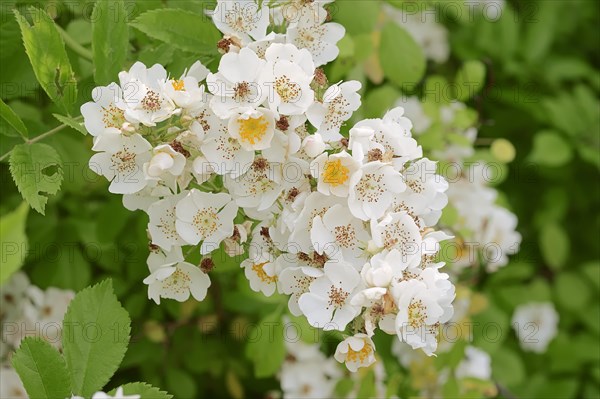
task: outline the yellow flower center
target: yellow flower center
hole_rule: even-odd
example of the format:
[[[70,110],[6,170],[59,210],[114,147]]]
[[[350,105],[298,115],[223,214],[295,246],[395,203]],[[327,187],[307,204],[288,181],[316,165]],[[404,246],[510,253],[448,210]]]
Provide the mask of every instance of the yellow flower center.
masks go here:
[[[327,161],[324,166],[324,170],[322,175],[323,181],[333,186],[341,185],[347,181],[349,177],[349,169],[341,164],[341,160],[338,159],[333,161]]]
[[[254,144],[259,141],[263,138],[267,130],[268,126],[268,122],[263,114],[258,118],[238,119],[240,137],[242,141],[252,144]]]
[[[357,362],[361,363],[365,362],[368,358],[372,351],[372,347],[368,344],[367,345],[366,341],[362,349],[358,351],[354,351],[350,346],[348,348],[347,361],[352,362]]]
[[[182,91],[184,88],[184,81],[182,80],[173,80],[172,83],[173,89],[177,91]]]
[[[265,261],[265,263],[255,264],[252,266],[252,270],[256,273],[260,280],[267,283],[275,283],[277,280],[277,276],[270,276],[265,272],[263,268],[266,263]]]

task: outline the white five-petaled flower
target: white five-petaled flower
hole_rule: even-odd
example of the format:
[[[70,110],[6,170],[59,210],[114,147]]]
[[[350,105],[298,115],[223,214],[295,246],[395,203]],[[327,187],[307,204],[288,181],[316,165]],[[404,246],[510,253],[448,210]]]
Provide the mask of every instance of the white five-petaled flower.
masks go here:
[[[195,110],[204,106],[204,87],[198,84],[207,77],[209,70],[197,60],[192,66],[181,75],[179,79],[171,79],[166,82],[164,86],[164,91],[167,96],[172,99],[177,106],[186,109]]]
[[[160,305],[160,298],[172,299],[182,302],[187,300],[191,294],[196,300],[200,301],[204,299],[207,293],[207,290],[211,283],[210,278],[196,266],[184,261],[181,247],[175,247],[169,252],[165,252],[158,250],[151,252],[148,258],[147,263],[151,274],[142,281],[148,285],[148,297]]]
[[[382,217],[391,205],[395,194],[404,191],[406,187],[401,174],[394,169],[391,165],[385,164],[380,161],[373,161],[364,165],[350,177],[350,188],[348,202],[350,210],[354,216],[362,220],[378,219]]]
[[[134,134],[130,136],[110,133],[102,135],[95,143],[93,149],[100,152],[91,157],[89,164],[90,168],[96,173],[105,176],[111,183],[109,187],[109,192],[119,194],[133,194],[143,189],[148,183],[144,173],[143,165],[151,159],[151,144],[139,134]]]
[[[316,279],[310,284],[309,291],[301,296],[298,302],[300,309],[313,327],[317,327],[326,330],[344,330],[349,322],[358,315],[360,308],[351,304],[351,298],[360,283],[360,276],[353,266],[344,262],[330,261],[324,265],[324,274]]]
[[[263,108],[252,109],[248,108],[230,118],[229,123],[229,132],[231,136],[237,139],[243,149],[248,151],[261,150],[265,150],[269,148],[275,132],[275,120],[274,115],[270,110]]]
[[[318,179],[317,190],[326,195],[332,194],[341,197],[348,197],[350,178],[359,168],[359,163],[350,155],[345,150],[339,153],[330,155],[323,153],[311,162],[311,174]]]
[[[253,39],[257,40],[266,36],[266,31],[269,24],[269,8],[265,5],[260,6],[255,0],[218,0],[216,9],[211,14],[216,27],[224,34],[237,37],[242,40],[242,44],[248,44]]]
[[[311,238],[312,244],[316,252],[320,254],[324,253],[331,259],[341,259],[353,265],[359,270],[365,262],[364,251],[370,238],[370,236],[362,221],[353,217],[346,206],[336,204],[325,212],[323,216],[318,215],[314,218],[311,232]]]
[[[255,52],[248,48],[242,48],[239,53],[229,53],[222,56],[219,65],[218,72],[214,74],[209,74],[206,79],[208,89],[214,96],[210,101],[210,105],[213,112],[221,118],[225,119],[230,117],[241,109],[252,108],[257,108],[263,103],[267,96],[267,92],[266,88],[261,86],[258,81],[260,74],[265,71],[265,61],[259,58]]]
[[[321,135],[326,142],[339,140],[343,137],[340,133],[340,129],[344,122],[350,118],[353,112],[360,108],[361,100],[358,91],[361,87],[361,83],[357,81],[350,81],[330,86],[324,94],[322,103],[314,102],[307,111],[307,117],[311,124],[317,128],[317,132]]]
[[[167,80],[167,73],[162,65],[156,64],[149,68],[140,62],[136,62],[128,72],[119,72],[120,85],[123,91],[124,104],[126,105],[124,115],[127,120],[132,123],[141,123],[144,125],[152,127],[178,113],[179,111],[173,102],[166,94],[164,90],[164,85]]]
[[[200,250],[201,254],[206,254],[218,248],[222,240],[233,235],[233,220],[237,213],[238,207],[231,199],[231,195],[224,193],[215,194],[202,192],[193,188],[187,196],[180,200],[176,206],[176,217],[177,215],[176,228],[178,233],[187,243],[195,245],[202,241]]]
[[[123,99],[123,93],[121,89],[117,84],[113,82],[107,86],[101,86],[97,87],[92,90],[92,97],[93,101],[88,102],[82,105],[80,111],[84,118],[84,125],[86,129],[92,136],[97,137],[106,132],[114,133],[118,133],[121,129],[126,121],[124,113],[125,105]]]
[[[173,246],[181,246],[187,244],[185,240],[178,234],[176,226],[176,204],[189,193],[185,191],[177,195],[168,196],[161,200],[154,202],[148,209],[149,221],[148,228],[153,244],[157,245],[169,252]]]
[[[363,333],[359,333],[347,338],[338,344],[334,357],[339,363],[345,363],[346,367],[352,372],[356,372],[360,367],[367,367],[376,362],[374,352],[375,354],[375,346],[370,337]]]
[[[265,54],[266,64],[260,78],[261,86],[268,94],[267,100],[271,110],[280,114],[289,115],[300,115],[305,113],[314,102],[314,92],[310,86],[313,79],[314,65],[310,53],[304,49],[300,50],[292,44],[275,43],[270,45]]]
[[[153,155],[149,162],[144,164],[144,170],[147,179],[157,181],[163,179],[165,174],[168,174],[172,177],[180,176],[183,172],[186,164],[186,159],[184,155],[176,151],[168,144],[164,144],[153,147]]]

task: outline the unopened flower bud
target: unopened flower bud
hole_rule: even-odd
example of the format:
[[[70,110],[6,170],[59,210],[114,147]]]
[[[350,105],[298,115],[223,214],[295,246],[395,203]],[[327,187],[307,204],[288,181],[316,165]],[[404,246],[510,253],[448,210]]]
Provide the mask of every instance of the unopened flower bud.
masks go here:
[[[307,136],[303,141],[303,147],[306,153],[310,157],[316,157],[320,154],[325,150],[326,146],[320,134],[316,133],[317,134]]]

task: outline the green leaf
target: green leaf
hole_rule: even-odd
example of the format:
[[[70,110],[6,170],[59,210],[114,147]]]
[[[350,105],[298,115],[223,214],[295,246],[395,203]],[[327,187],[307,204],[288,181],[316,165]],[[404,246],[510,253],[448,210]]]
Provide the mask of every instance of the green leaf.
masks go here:
[[[4,120],[12,126],[24,139],[28,139],[28,130],[27,128],[19,116],[0,98],[0,114]]]
[[[129,383],[122,386],[124,395],[140,395],[144,399],[171,399],[173,396],[161,390],[146,383],[142,382],[136,382],[134,383]],[[111,395],[115,395],[117,389],[113,389],[113,390],[108,393]]]
[[[68,371],[64,360],[60,353],[47,342],[37,338],[28,337],[23,340],[12,358],[12,363],[19,376],[30,398],[46,398],[51,399],[71,397],[71,391]]]
[[[87,135],[87,131],[84,126],[83,123],[78,121],[74,118],[54,113],[53,116],[62,123],[67,125],[77,131],[83,134],[83,135]]]
[[[216,44],[222,37],[210,19],[203,15],[177,9],[156,9],[144,13],[129,24],[152,38],[171,44],[174,47],[197,54],[217,54],[217,49]]]
[[[117,299],[114,293],[111,280],[106,280],[78,293],[72,301],[64,317],[62,338],[64,353],[68,366],[71,371],[71,381],[74,394],[86,397],[101,389],[110,379],[119,366],[127,349],[131,329],[129,316]]]
[[[380,62],[386,77],[400,87],[410,90],[416,86],[422,78],[426,67],[426,61],[422,49],[406,31],[394,23],[389,21],[384,27],[381,34],[380,57]]]
[[[581,277],[573,273],[561,273],[556,278],[554,285],[555,300],[565,308],[572,311],[585,308],[591,298],[592,294],[589,284]]]
[[[168,368],[166,371],[166,381],[167,387],[171,393],[173,391],[173,395],[178,398],[191,398],[196,397],[196,385],[194,379],[186,372],[180,369],[174,368]]]
[[[475,60],[471,60],[464,63],[460,70],[458,71],[455,79],[454,94],[455,98],[461,101],[465,101],[471,98],[482,89],[485,83],[485,78],[486,70],[485,66],[482,62]]]
[[[10,156],[10,171],[19,191],[23,197],[31,207],[43,215],[48,198],[48,195],[54,195],[59,191],[63,178],[62,160],[56,151],[49,145],[38,143],[32,144],[21,144],[14,147]]]
[[[2,216],[0,220],[0,243],[2,250],[2,255],[0,263],[0,286],[4,284],[13,273],[20,269],[27,254],[28,246],[28,241],[25,232],[26,222],[29,208],[24,201],[17,209],[10,213]]]
[[[60,34],[53,21],[46,12],[31,6],[29,9],[33,22],[32,26],[18,11],[14,10],[15,16],[20,27],[25,48],[37,79],[49,97],[66,111],[70,111],[77,98],[77,83]]]
[[[332,12],[335,21],[343,25],[347,32],[347,34],[353,35],[365,33],[370,33],[374,31],[380,9],[377,4],[369,2],[355,1],[356,2],[346,1],[341,1],[333,4],[334,8],[334,12]]]
[[[504,348],[496,352],[492,355],[492,372],[494,379],[503,384],[510,386],[516,385],[523,381],[525,377],[525,369],[521,358],[513,351],[507,348]]]
[[[127,57],[129,45],[129,32],[127,22],[127,11],[123,0],[100,0],[96,2],[92,15],[92,48],[94,67],[94,80],[99,85],[106,85],[114,81],[124,66]]]
[[[400,98],[401,94],[397,89],[390,85],[386,85],[374,89],[369,92],[364,101],[364,118],[373,118],[382,117],[386,111],[393,107],[394,103]]]
[[[284,334],[283,323],[281,319],[281,311],[278,309],[261,320],[252,331],[249,336],[249,341],[246,347],[246,354],[248,358],[254,362],[255,370],[255,374],[257,378],[263,378],[272,376],[278,371],[285,357],[286,353],[284,342]]]
[[[555,270],[561,268],[565,263],[568,257],[570,249],[570,244],[569,239],[563,228],[557,224],[551,223],[543,227],[539,237],[540,243],[540,248],[545,261],[550,266]]]
[[[556,167],[564,165],[572,159],[573,154],[573,150],[570,143],[568,142],[557,133],[553,131],[543,131],[537,133],[534,138],[533,149],[529,156],[530,161],[546,166]]]

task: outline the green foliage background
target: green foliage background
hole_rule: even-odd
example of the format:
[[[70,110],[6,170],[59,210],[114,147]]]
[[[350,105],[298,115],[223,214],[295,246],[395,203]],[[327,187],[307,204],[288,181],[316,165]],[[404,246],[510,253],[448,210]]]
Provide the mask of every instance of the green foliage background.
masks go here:
[[[441,21],[448,27],[452,50],[451,61],[442,65],[426,63],[418,47],[400,27],[382,24],[378,1],[339,0],[331,16],[347,28],[339,59],[326,67],[330,81],[353,78],[363,81],[363,107],[354,118],[381,116],[402,93],[436,96],[441,103],[458,97],[479,112],[480,138],[506,138],[516,147],[516,157],[498,183],[502,199],[518,216],[523,240],[521,252],[496,274],[477,276],[474,289],[488,298],[488,306],[476,320],[498,322],[504,332],[495,343],[476,336],[475,343],[493,355],[493,376],[502,397],[600,397],[600,185],[600,102],[599,3],[595,1],[509,1],[498,21],[453,14],[443,3],[423,2],[438,8]],[[279,297],[266,298],[253,293],[235,261],[223,256],[213,273],[209,297],[203,303],[166,301],[159,307],[148,300],[145,285],[147,248],[146,215],[124,209],[120,196],[108,194],[106,181],[87,169],[92,139],[78,131],[78,106],[89,100],[92,87],[117,79],[116,74],[137,59],[149,64],[162,63],[175,77],[198,58],[214,70],[218,55],[214,44],[220,35],[201,13],[213,5],[197,1],[99,1],[94,15],[94,1],[41,3],[48,14],[34,12],[35,27],[30,27],[32,12],[27,7],[41,2],[3,1],[1,11],[1,86],[2,109],[0,155],[15,147],[15,169],[24,162],[43,162],[47,167],[14,183],[6,157],[0,164],[2,187],[0,206],[2,241],[18,243],[24,269],[35,284],[78,290],[111,276],[116,294],[132,318],[132,340],[119,371],[109,384],[110,388],[132,381],[144,381],[180,397],[258,397],[279,386],[274,376],[284,356],[283,342],[246,342],[253,323],[279,320],[284,300]],[[531,301],[553,301],[560,314],[560,332],[543,356],[522,352],[509,323],[515,306]],[[408,373],[400,368],[389,351],[389,339],[376,343],[401,398],[416,394]],[[458,82],[466,76],[481,76],[480,91],[473,98],[431,90],[435,82]],[[33,66],[25,50],[19,24],[26,32],[37,29],[45,36],[28,39]],[[2,263],[2,279],[21,264],[13,257]],[[64,124],[62,131],[42,139],[37,136]],[[22,205],[22,195],[37,212]],[[478,149],[493,156],[487,145]],[[162,10],[175,7],[186,12]],[[49,29],[54,20],[59,30]]]

